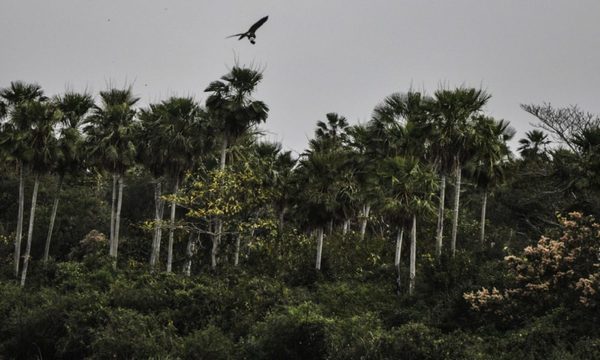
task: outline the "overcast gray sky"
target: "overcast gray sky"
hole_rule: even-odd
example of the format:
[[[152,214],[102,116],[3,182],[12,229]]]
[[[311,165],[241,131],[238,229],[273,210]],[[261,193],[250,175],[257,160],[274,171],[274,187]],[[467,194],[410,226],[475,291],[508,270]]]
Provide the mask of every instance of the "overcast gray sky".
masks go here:
[[[557,106],[577,104],[589,112],[600,113],[600,0],[514,0],[483,1],[479,0],[369,0],[252,1],[150,0],[0,0],[0,88],[15,80],[36,81],[50,94],[62,93],[65,89],[100,91],[110,83],[116,85],[131,84],[144,103],[158,101],[173,95],[192,95],[201,102],[205,97],[203,90],[210,82],[225,74],[237,58],[240,64],[252,64],[264,68],[264,79],[256,96],[271,107],[270,115],[266,125],[270,139],[280,141],[288,148],[301,152],[312,135],[316,121],[324,118],[327,112],[339,112],[352,123],[367,121],[374,106],[392,92],[407,91],[410,87],[431,93],[440,87],[471,86],[484,88],[493,96],[487,108],[489,115],[511,121],[521,138],[533,119],[519,109],[519,104],[549,102]],[[244,30],[265,14],[270,20],[258,31],[256,45],[224,37]]]

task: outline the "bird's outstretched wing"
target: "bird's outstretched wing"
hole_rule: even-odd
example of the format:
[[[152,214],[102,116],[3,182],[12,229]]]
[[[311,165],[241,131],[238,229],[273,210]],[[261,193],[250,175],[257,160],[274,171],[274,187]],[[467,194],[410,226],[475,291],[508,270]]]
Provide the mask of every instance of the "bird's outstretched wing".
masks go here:
[[[236,34],[225,37],[227,38],[238,37],[239,35],[240,39],[247,34],[245,33],[238,33],[240,34]]]
[[[252,25],[248,31],[248,33],[253,33],[260,27],[268,20],[268,16],[265,16]]]

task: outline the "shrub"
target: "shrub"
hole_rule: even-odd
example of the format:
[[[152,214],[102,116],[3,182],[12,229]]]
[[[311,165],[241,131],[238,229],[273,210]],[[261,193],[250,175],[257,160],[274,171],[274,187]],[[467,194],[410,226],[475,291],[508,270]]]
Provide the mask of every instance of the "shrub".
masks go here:
[[[210,325],[205,328],[192,333],[183,340],[182,358],[192,360],[225,360],[234,359],[234,342],[222,332],[220,328]]]
[[[251,332],[246,344],[247,356],[252,359],[324,359],[327,355],[327,328],[332,320],[322,316],[317,306],[311,303],[305,303],[298,306],[286,307],[282,311],[269,314],[263,322],[257,323]]]
[[[108,321],[105,326],[97,330],[94,335],[94,340],[91,344],[92,354],[91,359],[111,359],[118,358],[122,359],[145,358],[164,358],[178,352],[180,345],[180,340],[172,323],[163,323],[153,316],[141,314],[133,310],[116,308],[109,313]]]
[[[600,259],[598,255],[600,251],[600,224],[595,223],[593,217],[585,217],[575,211],[566,217],[559,217],[562,232],[541,237],[537,245],[525,248],[521,256],[509,256],[505,258],[514,283],[502,290],[495,289],[489,290],[485,288],[476,292],[465,293],[464,297],[473,310],[483,312],[505,320],[522,319],[534,315],[542,315],[550,309],[563,306],[573,309],[587,309],[593,312],[600,302]]]

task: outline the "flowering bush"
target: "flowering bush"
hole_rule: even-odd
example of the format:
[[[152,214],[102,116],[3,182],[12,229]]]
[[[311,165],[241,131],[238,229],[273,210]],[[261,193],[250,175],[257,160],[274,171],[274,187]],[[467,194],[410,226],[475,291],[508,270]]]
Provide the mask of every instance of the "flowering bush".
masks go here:
[[[505,260],[513,279],[511,286],[501,291],[495,288],[466,293],[462,295],[474,311],[491,313],[511,319],[521,313],[540,313],[559,306],[589,308],[598,306],[600,285],[600,225],[590,216],[586,217],[577,212],[573,212],[564,217],[557,217],[562,229],[559,233],[541,237],[536,246],[527,246],[520,256],[507,256]]]

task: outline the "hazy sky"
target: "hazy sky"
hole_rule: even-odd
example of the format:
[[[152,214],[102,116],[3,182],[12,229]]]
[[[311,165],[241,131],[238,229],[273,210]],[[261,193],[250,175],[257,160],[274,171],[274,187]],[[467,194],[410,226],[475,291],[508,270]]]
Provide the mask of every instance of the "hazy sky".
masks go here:
[[[204,87],[227,72],[236,61],[264,68],[264,79],[256,96],[271,107],[270,115],[266,125],[270,139],[283,142],[286,147],[301,152],[314,130],[315,123],[329,112],[339,112],[352,123],[367,121],[374,106],[392,92],[407,91],[410,87],[431,93],[441,86],[481,86],[493,95],[486,111],[491,115],[509,120],[522,137],[533,119],[519,108],[519,104],[549,102],[555,105],[579,104],[585,110],[600,114],[600,1],[508,0],[437,0],[387,1],[369,0],[253,1],[147,0],[0,0],[0,88],[15,80],[36,81],[50,94],[62,93],[65,89],[100,91],[112,85],[133,84],[135,93],[146,103],[162,100],[172,95],[192,95],[201,102],[205,99]],[[244,30],[265,14],[270,20],[258,31],[256,45],[224,37]]]

